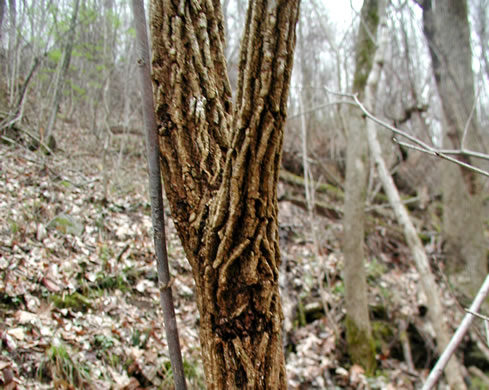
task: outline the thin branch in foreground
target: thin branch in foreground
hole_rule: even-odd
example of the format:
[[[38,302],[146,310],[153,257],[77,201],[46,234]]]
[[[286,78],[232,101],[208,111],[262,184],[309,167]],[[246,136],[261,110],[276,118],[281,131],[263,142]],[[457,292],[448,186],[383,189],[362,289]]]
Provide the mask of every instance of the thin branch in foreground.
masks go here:
[[[446,154],[440,150],[436,149],[428,150],[421,147],[400,141],[394,137],[392,140],[402,146],[431,155],[445,159],[456,164],[480,174],[489,177],[489,172],[481,169],[469,164],[451,157]],[[451,154],[466,155],[470,154],[464,153],[453,153]],[[484,158],[489,160],[489,156]]]
[[[489,155],[482,153],[469,150],[462,148],[459,150],[445,150],[436,148],[405,132],[381,120],[369,112],[355,94],[338,92],[330,90],[326,87],[326,91],[337,96],[348,97],[352,99],[365,115],[368,118],[397,135],[405,138],[412,142],[412,144],[402,142],[394,138],[394,141],[403,146],[425,153],[436,156],[461,166],[465,168],[476,172],[484,176],[489,177],[489,172],[481,169],[452,157],[449,155],[455,155],[468,156],[486,160],[489,160]]]
[[[476,102],[479,97],[480,92],[480,88],[478,88],[476,100],[475,98],[468,118],[465,125],[461,142],[461,145],[460,147],[463,151],[465,148],[466,139],[468,132],[476,107]]]
[[[434,387],[442,373],[444,368],[467,332],[474,318],[475,314],[480,307],[489,292],[489,275],[487,275],[485,280],[470,307],[462,322],[453,336],[444,352],[442,354],[432,370],[425,383],[422,390],[429,390]]]
[[[459,155],[463,156],[472,157],[484,160],[489,160],[489,155],[485,153],[477,152],[469,150],[461,149],[439,149],[440,153],[442,153],[446,155]]]
[[[293,119],[298,117],[301,116],[321,110],[327,107],[335,105],[346,104],[355,105],[353,102],[344,100],[337,100],[339,101],[334,101],[322,104],[319,105],[309,109],[302,111],[299,112],[292,115],[288,115],[288,120]]]
[[[479,313],[473,311],[469,309],[465,309],[465,312],[470,314],[481,319],[485,321],[489,321],[489,317],[483,315]]]
[[[439,157],[463,167],[474,171],[485,176],[489,177],[489,172],[485,171],[466,163],[444,154],[438,149],[433,147],[413,136],[403,131],[398,129],[379,119],[369,112],[359,100],[356,95],[351,95],[359,107],[366,116],[370,119],[382,126],[390,130],[394,133],[398,135],[406,138],[421,148],[415,149],[425,153],[433,155]],[[403,146],[410,147],[409,143]]]
[[[163,311],[163,315],[174,381],[176,390],[186,390],[186,384],[178,332],[171,288],[172,282],[169,271],[164,220],[164,210],[160,168],[160,152],[154,108],[152,85],[150,73],[150,61],[146,22],[144,10],[144,0],[132,0],[132,6],[135,21],[138,57],[137,61],[140,71],[141,89],[143,104],[143,116],[146,138],[146,142],[149,176],[149,189],[151,204],[153,231],[158,273],[160,296],[160,301]]]

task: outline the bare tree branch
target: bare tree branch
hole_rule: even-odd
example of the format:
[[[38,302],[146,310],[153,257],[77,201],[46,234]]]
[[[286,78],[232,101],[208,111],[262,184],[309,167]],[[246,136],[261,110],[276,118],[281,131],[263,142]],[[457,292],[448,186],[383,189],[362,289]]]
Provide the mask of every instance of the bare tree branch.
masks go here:
[[[435,365],[427,379],[422,389],[423,390],[429,390],[434,387],[442,373],[444,368],[460,343],[468,330],[474,318],[474,314],[480,307],[489,292],[489,275],[488,275],[481,287],[463,320],[447,347]]]
[[[398,136],[406,138],[414,144],[404,143],[394,138],[394,141],[403,146],[425,153],[436,156],[456,164],[485,176],[489,178],[489,172],[481,169],[450,156],[450,155],[469,156],[485,160],[489,160],[489,155],[487,154],[461,148],[462,149],[447,150],[436,148],[405,132],[381,120],[369,112],[355,94],[335,92],[327,89],[328,92],[335,95],[352,98],[367,118],[386,128]]]

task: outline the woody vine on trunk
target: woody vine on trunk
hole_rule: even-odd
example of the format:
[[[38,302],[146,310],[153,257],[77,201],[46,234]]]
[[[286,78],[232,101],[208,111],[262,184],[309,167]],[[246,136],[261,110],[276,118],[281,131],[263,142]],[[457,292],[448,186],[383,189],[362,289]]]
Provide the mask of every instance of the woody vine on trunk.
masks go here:
[[[224,34],[220,0],[190,1],[151,0],[152,61],[157,120],[160,137],[161,164],[166,192],[175,224],[193,272],[200,318],[200,336],[208,389],[286,389],[284,357],[281,340],[282,313],[278,287],[278,272],[280,260],[277,213],[277,185],[288,94],[295,44],[295,30],[299,9],[299,0],[250,0],[241,47],[238,84],[235,102],[233,103],[224,54]]]

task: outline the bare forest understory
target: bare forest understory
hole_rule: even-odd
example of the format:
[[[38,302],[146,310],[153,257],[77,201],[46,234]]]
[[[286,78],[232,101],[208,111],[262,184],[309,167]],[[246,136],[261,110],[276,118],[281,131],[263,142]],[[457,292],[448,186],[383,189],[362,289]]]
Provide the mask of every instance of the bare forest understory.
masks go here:
[[[29,150],[30,139],[21,133],[2,134],[16,143],[3,142],[0,146],[0,344],[0,387],[7,389],[172,389],[172,377],[162,321],[152,238],[146,164],[142,137],[138,135],[114,135],[112,146],[105,154],[102,142],[89,132],[65,125],[58,133],[58,152],[51,156]],[[312,223],[305,210],[304,191],[300,176],[283,170],[279,187],[280,226],[282,262],[281,283],[285,321],[285,344],[289,389],[417,389],[436,360],[434,339],[417,273],[402,234],[381,192],[368,210],[366,244],[369,303],[378,364],[375,376],[366,377],[362,368],[351,363],[346,352],[344,324],[344,288],[342,278],[343,259],[341,251],[343,198],[341,188],[333,184],[316,186],[317,209]],[[192,390],[204,388],[198,331],[199,319],[194,297],[192,275],[168,213],[167,232],[171,271],[175,278],[173,289],[187,379]],[[450,290],[443,275],[443,248],[439,232],[441,207],[436,198],[426,205],[417,199],[410,203],[411,211],[442,290],[445,310],[453,327],[462,319],[465,301]],[[489,362],[476,345],[481,343],[474,332],[458,352],[466,368],[465,376],[472,389],[488,389]],[[293,162],[295,156],[286,150],[284,161]],[[311,240],[313,228],[318,240]]]

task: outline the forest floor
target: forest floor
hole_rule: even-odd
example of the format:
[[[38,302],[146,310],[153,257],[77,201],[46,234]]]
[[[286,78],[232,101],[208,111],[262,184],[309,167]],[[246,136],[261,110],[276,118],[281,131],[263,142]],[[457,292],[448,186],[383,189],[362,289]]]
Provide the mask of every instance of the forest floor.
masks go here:
[[[146,161],[141,139],[133,140],[104,156],[102,142],[97,142],[90,133],[71,133],[60,141],[59,151],[51,157],[19,145],[0,144],[0,387],[7,389],[172,389],[172,379],[159,301],[147,187]],[[371,213],[367,239],[369,299],[379,367],[374,377],[366,377],[362,368],[351,364],[346,353],[344,334],[344,291],[341,273],[343,265],[341,250],[342,228],[341,219],[316,216],[312,222],[305,211],[286,201],[280,201],[280,229],[283,270],[281,283],[285,316],[287,368],[290,389],[414,389],[419,387],[435,360],[432,331],[426,315],[425,299],[419,285],[419,277],[407,248],[386,207],[382,213]],[[173,290],[186,373],[190,389],[205,389],[198,334],[198,316],[194,297],[192,275],[168,213],[166,220],[170,269],[175,278]],[[463,314],[445,283],[439,268],[440,237],[423,225],[428,238],[425,243],[443,292],[443,301],[452,324],[457,324]],[[488,365],[465,356],[466,367],[480,365],[470,371],[473,389],[489,388],[484,382]],[[292,191],[288,184],[280,182],[280,193]],[[329,203],[341,210],[341,202],[330,199]]]

